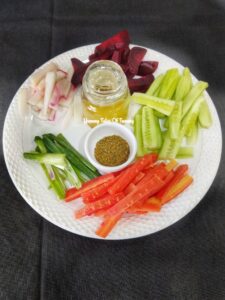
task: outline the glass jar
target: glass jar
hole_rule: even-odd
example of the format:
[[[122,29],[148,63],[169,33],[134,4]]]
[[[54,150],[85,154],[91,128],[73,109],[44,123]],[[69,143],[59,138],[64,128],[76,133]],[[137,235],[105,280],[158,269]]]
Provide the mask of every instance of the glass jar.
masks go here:
[[[92,127],[96,126],[96,125],[105,121],[113,121],[122,123],[127,118],[129,103],[129,91],[128,86],[127,79],[121,67],[117,63],[107,60],[101,60],[96,62],[95,62],[88,67],[83,78],[82,87],[82,98],[83,112],[84,118],[86,123]]]

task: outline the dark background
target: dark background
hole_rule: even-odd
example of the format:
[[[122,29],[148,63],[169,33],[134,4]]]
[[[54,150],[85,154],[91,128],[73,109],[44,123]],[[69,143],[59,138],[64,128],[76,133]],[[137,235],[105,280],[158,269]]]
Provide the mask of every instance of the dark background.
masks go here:
[[[180,300],[193,299],[225,299],[225,193],[224,154],[217,176],[212,186],[202,201],[192,212],[179,222],[167,229],[155,234],[142,238],[126,241],[99,241],[81,237],[62,230],[44,220],[26,204],[14,187],[5,166],[2,150],[2,141],[0,140],[0,298],[6,300],[42,299],[109,300],[176,299]],[[34,69],[52,57],[62,52],[79,46],[98,42],[124,28],[129,30],[133,42],[165,53],[190,69],[199,78],[209,82],[209,92],[214,101],[220,117],[222,129],[225,125],[225,0],[153,1],[147,0],[105,1],[71,0],[11,1],[1,0],[0,7],[0,127],[2,128],[7,109],[13,96],[20,85]]]

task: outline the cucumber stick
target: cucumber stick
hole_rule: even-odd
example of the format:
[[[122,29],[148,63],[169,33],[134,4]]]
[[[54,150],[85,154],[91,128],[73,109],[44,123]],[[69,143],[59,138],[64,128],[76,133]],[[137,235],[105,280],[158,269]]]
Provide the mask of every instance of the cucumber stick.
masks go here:
[[[169,129],[165,134],[163,143],[159,153],[159,159],[172,159],[176,158],[178,152],[184,136],[184,134],[182,130],[180,130],[178,138],[175,140],[176,139],[171,139],[170,136]]]
[[[155,110],[154,111],[154,115],[157,117],[162,119],[165,118],[165,115]]]
[[[199,114],[200,108],[203,102],[204,102],[204,98],[203,97],[199,97],[195,102],[187,114],[182,121],[181,127],[183,131],[186,136],[190,136],[193,129],[197,120]]]
[[[207,82],[199,81],[199,82],[195,84],[185,98],[184,97],[183,104],[183,117],[185,116],[194,103],[196,99],[200,97],[200,96],[203,92],[208,86],[208,84]]]
[[[175,103],[175,102],[171,100],[163,99],[154,96],[150,96],[146,94],[140,93],[134,93],[132,96],[132,100],[133,98],[134,102],[142,105],[146,105],[153,109],[165,115],[170,115],[174,107]]]
[[[157,77],[155,79],[151,85],[150,86],[146,93],[147,95],[151,96],[155,95],[156,92],[160,86],[162,82],[165,75],[163,74],[162,74]]]
[[[177,101],[171,114],[168,119],[169,124],[169,128],[170,138],[173,139],[177,139],[179,135],[179,131],[182,117],[182,103],[181,101]]]
[[[205,128],[209,128],[212,124],[212,118],[208,105],[206,101],[204,101],[201,105],[199,113],[199,123],[201,126],[201,127]]]
[[[189,135],[189,136],[186,137],[187,146],[188,145],[195,145],[197,141],[198,135],[198,128],[199,126],[197,120],[196,121]]]
[[[137,156],[143,156],[144,154],[144,150],[142,136],[142,109],[137,113],[136,114],[134,118],[134,132],[137,142]]]
[[[183,100],[187,95],[190,91],[192,86],[192,81],[191,74],[189,68],[184,68],[183,73],[183,74],[180,79],[177,86],[174,98],[174,100],[179,101]]]
[[[180,147],[177,154],[176,158],[192,158],[194,156],[194,152],[193,147]]]
[[[170,69],[166,72],[161,85],[160,87],[160,91],[158,95],[159,98],[167,99],[171,99],[176,89],[177,84],[179,80],[179,73],[178,69],[174,68],[176,69]]]
[[[157,127],[157,120],[151,108],[147,106],[144,106],[142,110],[142,134],[144,150],[147,152],[148,152],[151,150],[158,149],[159,147],[158,132],[159,127]]]

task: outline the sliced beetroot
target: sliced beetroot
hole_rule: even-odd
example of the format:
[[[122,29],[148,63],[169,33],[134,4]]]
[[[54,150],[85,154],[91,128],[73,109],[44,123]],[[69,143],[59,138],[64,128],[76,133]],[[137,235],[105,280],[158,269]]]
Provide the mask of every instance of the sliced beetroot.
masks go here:
[[[139,67],[143,58],[145,55],[147,51],[146,49],[139,47],[134,47],[130,50],[128,58],[128,63],[129,69],[132,74],[137,75]]]
[[[119,64],[121,63],[121,53],[122,55],[121,51],[117,50],[116,50],[113,52],[113,56],[112,54],[111,60]]]
[[[89,61],[94,61],[98,59],[98,56],[94,53],[90,55],[89,56]]]
[[[85,64],[86,63],[84,63],[80,60],[76,58],[72,58],[71,61],[73,66],[74,72],[76,72],[83,68],[84,68]]]
[[[74,73],[72,77],[71,82],[74,86],[76,86],[81,83],[82,83],[83,76],[88,66],[88,64],[83,63],[83,62],[76,58],[72,58],[71,61],[74,69]]]
[[[134,78],[128,79],[128,84],[129,88],[132,93],[135,92],[146,92],[146,91],[154,80],[154,78],[153,74],[151,74],[138,78]]]
[[[128,65],[120,64],[120,65],[124,72],[126,75],[126,73],[128,70],[129,69]]]
[[[127,65],[127,62],[130,50],[128,46],[125,48],[124,48],[121,59],[121,62],[125,65]]]
[[[123,47],[122,48],[129,45],[130,41],[130,39],[129,34],[127,30],[123,30],[110,38],[102,42],[100,45],[96,46],[95,51],[96,54],[100,56],[103,53],[108,49],[113,46],[115,50],[115,44],[119,45],[119,47]]]
[[[142,61],[139,67],[138,71],[138,75],[143,76],[153,73],[154,73],[158,66],[158,62],[156,61]]]

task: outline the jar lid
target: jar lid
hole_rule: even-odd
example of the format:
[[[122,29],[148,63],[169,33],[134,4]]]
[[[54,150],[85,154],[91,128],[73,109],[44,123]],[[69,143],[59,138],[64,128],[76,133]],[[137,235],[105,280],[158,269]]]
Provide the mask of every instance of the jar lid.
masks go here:
[[[126,92],[127,94],[128,86],[127,79],[121,67],[116,63],[112,61],[106,60],[100,60],[91,64],[86,71],[84,75],[82,84],[84,96],[92,103],[101,106],[105,106],[115,102],[121,98]]]

